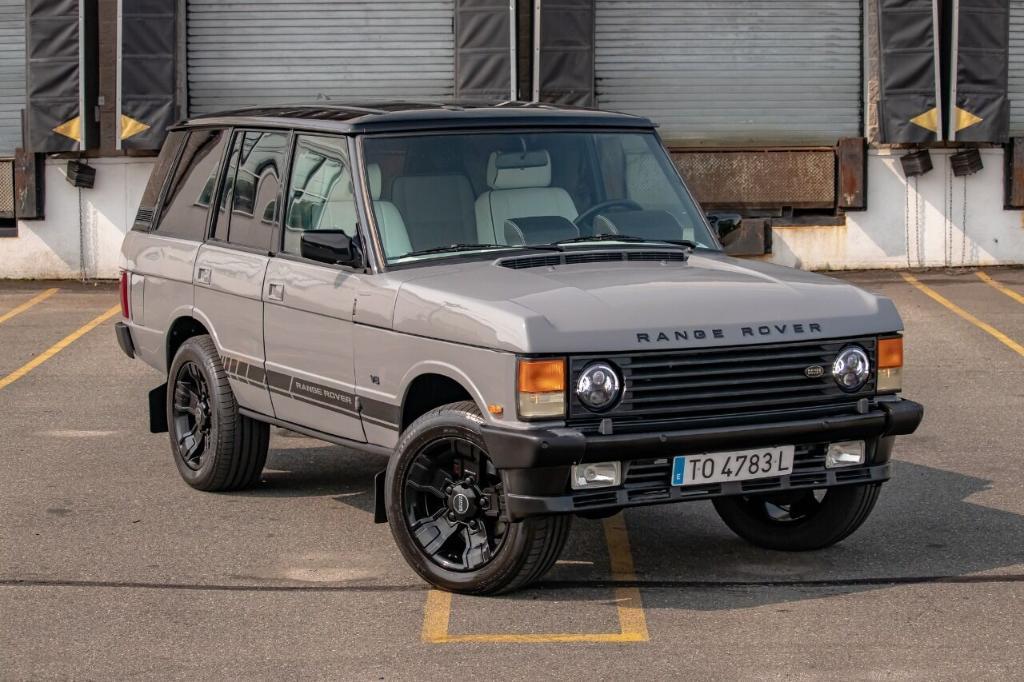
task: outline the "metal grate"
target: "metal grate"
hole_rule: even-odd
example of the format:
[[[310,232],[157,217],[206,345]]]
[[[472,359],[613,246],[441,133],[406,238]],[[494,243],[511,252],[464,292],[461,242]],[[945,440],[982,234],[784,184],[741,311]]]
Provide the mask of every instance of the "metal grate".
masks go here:
[[[611,417],[617,422],[677,419],[723,418],[781,410],[785,411],[854,402],[875,392],[875,376],[857,393],[844,392],[832,379],[829,369],[840,349],[852,344],[862,346],[875,367],[875,337],[648,353],[575,356],[571,359],[572,386],[585,366],[596,360],[609,360],[620,368],[624,384],[623,399],[610,412],[594,414],[577,400],[570,401],[570,422],[594,422],[603,417]],[[818,377],[808,377],[804,371],[815,364],[826,370]]]
[[[10,160],[0,160],[0,218],[15,218],[15,213],[14,170],[14,163]]]
[[[677,151],[672,153],[673,161],[700,203],[705,208],[778,208],[785,207],[831,209],[835,202],[835,152],[830,149],[795,150]]]

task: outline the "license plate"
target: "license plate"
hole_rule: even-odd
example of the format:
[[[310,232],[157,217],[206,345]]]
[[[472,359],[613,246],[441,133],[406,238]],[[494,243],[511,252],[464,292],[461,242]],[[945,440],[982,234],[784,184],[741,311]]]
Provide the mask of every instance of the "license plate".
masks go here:
[[[677,456],[673,459],[672,486],[683,486],[747,480],[788,475],[792,470],[795,448],[791,445],[737,451]]]

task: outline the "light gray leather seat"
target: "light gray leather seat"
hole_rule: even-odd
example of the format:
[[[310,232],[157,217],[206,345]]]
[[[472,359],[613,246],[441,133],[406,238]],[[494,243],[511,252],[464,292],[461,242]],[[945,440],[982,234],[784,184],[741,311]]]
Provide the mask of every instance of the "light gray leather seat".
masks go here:
[[[475,206],[477,232],[479,243],[507,244],[504,230],[505,220],[509,218],[523,218],[543,216],[560,216],[572,221],[579,215],[570,194],[560,187],[551,187],[551,158],[546,150],[524,152],[492,152],[488,161],[486,180],[490,189],[477,198]],[[520,158],[525,164],[529,159],[529,165],[516,165]],[[536,162],[540,154],[541,164]]]
[[[379,200],[382,183],[380,164],[367,164],[367,177],[377,223],[386,252],[391,257],[402,255],[412,250],[402,215],[393,203]],[[318,220],[317,229],[340,229],[350,236],[354,235],[358,217],[350,179],[347,170],[332,188]]]
[[[391,198],[404,218],[410,241],[416,250],[462,243],[471,243],[477,241],[477,235],[474,211],[474,193],[467,177],[460,174],[434,174],[430,175],[410,175],[395,177],[391,187]]]

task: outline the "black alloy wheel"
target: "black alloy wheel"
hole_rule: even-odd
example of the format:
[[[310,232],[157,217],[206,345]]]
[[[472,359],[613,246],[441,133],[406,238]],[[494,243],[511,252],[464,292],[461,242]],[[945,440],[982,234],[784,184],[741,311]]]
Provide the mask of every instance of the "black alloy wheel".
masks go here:
[[[208,451],[211,429],[211,414],[209,390],[205,379],[200,369],[195,362],[187,361],[180,366],[175,379],[172,410],[173,433],[178,455],[186,466],[195,472],[202,468],[204,455]]]
[[[269,425],[241,414],[216,345],[209,335],[198,335],[185,340],[177,351],[168,372],[166,407],[169,440],[176,468],[187,484],[197,489],[207,491],[227,491],[248,488],[258,484],[266,458],[269,442]]]
[[[517,590],[539,579],[556,561],[568,537],[571,521],[570,515],[541,515],[513,521],[507,518],[502,471],[491,461],[481,430],[483,415],[472,401],[462,401],[437,407],[413,421],[403,432],[388,465],[385,486],[386,510],[392,534],[408,565],[427,582],[441,589],[468,594],[492,594]]]
[[[501,480],[496,470],[482,449],[465,439],[449,435],[430,442],[419,450],[410,467],[405,483],[405,513],[408,526],[424,554],[439,566],[452,571],[472,571],[483,567],[498,552],[506,533],[508,524],[499,518]]]

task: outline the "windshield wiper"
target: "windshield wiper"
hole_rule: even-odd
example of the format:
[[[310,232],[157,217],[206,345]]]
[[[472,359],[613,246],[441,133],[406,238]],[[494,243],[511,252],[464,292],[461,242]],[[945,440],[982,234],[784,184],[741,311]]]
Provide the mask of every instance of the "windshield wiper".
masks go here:
[[[563,251],[563,249],[555,244],[539,244],[535,245],[531,244],[514,245],[471,243],[457,243],[455,244],[447,245],[412,251],[398,256],[399,259],[409,257],[434,254],[489,249],[526,249]]]
[[[397,258],[401,258],[440,253],[474,250],[500,248],[504,245],[473,243],[456,243],[449,245],[429,248],[407,252]]]
[[[692,249],[697,248],[697,244],[690,240],[658,239],[649,239],[632,235],[616,234],[602,234],[600,235],[575,237],[554,242],[555,245],[571,243],[578,243],[596,241],[616,241],[628,243],[656,243],[687,247]]]

